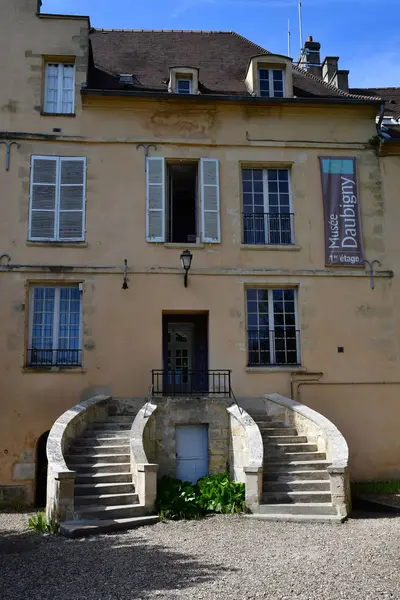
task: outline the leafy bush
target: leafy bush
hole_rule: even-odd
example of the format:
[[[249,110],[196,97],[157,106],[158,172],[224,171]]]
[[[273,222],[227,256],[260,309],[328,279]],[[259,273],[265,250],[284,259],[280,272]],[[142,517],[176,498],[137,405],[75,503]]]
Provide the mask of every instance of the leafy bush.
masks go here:
[[[47,522],[46,516],[45,512],[38,512],[28,520],[28,527],[34,530],[38,533],[45,534],[56,534],[59,529],[59,525],[53,522]]]
[[[224,514],[246,512],[245,499],[245,488],[244,484],[231,481],[229,475],[225,474],[203,477],[194,485],[189,482],[185,482],[166,476],[162,477],[158,483],[158,490],[156,504],[156,508],[160,518],[173,520],[186,519],[200,519],[210,512],[216,512]]]
[[[223,474],[203,477],[198,481],[196,485],[198,492],[198,500],[200,505],[208,511],[226,514],[246,512],[245,495],[245,484],[229,480],[228,472]]]

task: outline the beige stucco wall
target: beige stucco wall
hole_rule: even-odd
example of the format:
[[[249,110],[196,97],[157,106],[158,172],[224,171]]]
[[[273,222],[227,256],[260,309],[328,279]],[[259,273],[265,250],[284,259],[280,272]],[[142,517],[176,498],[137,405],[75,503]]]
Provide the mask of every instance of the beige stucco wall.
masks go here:
[[[38,19],[31,9],[37,3],[20,0],[0,9],[7,17],[0,25],[0,57],[9,43],[14,50],[12,68],[0,61],[0,75],[10,83],[0,88],[0,132],[19,132],[19,151],[13,146],[9,173],[4,168],[4,146],[0,146],[0,184],[2,208],[0,253],[10,254],[12,268],[0,267],[0,381],[0,485],[31,485],[35,472],[35,448],[38,439],[67,408],[97,392],[125,396],[145,397],[151,379],[150,370],[162,366],[162,311],[203,311],[209,314],[209,369],[232,369],[233,390],[243,398],[277,392],[290,397],[292,368],[247,370],[245,286],[297,286],[301,337],[302,367],[307,372],[323,372],[323,382],[399,381],[400,287],[386,272],[397,268],[399,246],[396,186],[398,167],[395,157],[379,160],[366,144],[375,133],[374,107],[351,106],[263,106],[209,102],[199,98],[194,102],[121,99],[80,97],[79,88],[85,77],[87,20]],[[219,158],[220,164],[222,242],[194,249],[188,289],[184,289],[179,257],[182,249],[145,243],[145,177],[143,149],[135,148],[139,142],[157,144],[151,155],[175,159]],[[353,479],[398,476],[400,468],[395,386],[361,386],[302,388],[300,399],[331,419],[348,438]],[[78,246],[27,244],[30,156],[34,154],[87,157],[86,242]],[[83,282],[83,369],[71,372],[40,373],[23,370],[27,339],[28,285],[40,282]],[[358,162],[364,244],[367,260],[380,259],[384,273],[376,279],[376,290],[371,290],[369,276],[361,269],[325,269],[323,211],[318,156],[355,156]],[[241,246],[241,164],[290,166],[296,243],[295,249],[255,251]],[[75,118],[40,117],[41,54],[66,54],[79,58]],[[124,259],[128,261],[129,290],[121,290]],[[10,23],[19,22],[11,40]],[[39,133],[50,134],[54,137],[40,140]],[[62,128],[62,135],[52,133],[54,128]],[[31,486],[27,498],[33,499]]]

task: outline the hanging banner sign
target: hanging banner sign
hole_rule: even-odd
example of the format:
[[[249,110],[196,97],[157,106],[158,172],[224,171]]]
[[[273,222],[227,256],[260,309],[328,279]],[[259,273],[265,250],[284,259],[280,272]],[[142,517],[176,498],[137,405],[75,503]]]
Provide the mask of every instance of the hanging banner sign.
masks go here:
[[[360,211],[360,204],[357,175],[357,164],[355,158],[320,157],[324,209],[325,231],[325,260],[326,266],[363,267],[365,263],[363,245]]]

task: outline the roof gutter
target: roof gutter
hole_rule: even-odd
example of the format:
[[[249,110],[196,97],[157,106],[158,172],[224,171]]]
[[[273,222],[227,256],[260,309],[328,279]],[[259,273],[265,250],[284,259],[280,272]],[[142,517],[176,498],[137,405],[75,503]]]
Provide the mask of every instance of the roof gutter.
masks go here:
[[[209,94],[193,95],[185,95],[162,92],[148,91],[118,90],[84,88],[81,91],[81,96],[128,97],[192,101],[196,102],[200,100],[236,102],[265,105],[306,104],[327,104],[358,105],[377,106],[381,104],[380,100],[376,100],[327,96],[323,97],[301,98],[297,97],[293,98],[274,98],[234,95]]]

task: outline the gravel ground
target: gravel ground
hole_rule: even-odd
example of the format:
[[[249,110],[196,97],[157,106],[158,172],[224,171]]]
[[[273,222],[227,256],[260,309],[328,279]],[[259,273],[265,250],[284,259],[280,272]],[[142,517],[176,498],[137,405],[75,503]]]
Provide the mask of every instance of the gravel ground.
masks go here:
[[[212,517],[199,522],[162,523],[124,533],[73,540],[55,536],[42,536],[26,531],[27,514],[4,514],[0,515],[0,600],[133,600],[153,598],[203,600],[225,599],[244,600],[256,599],[285,600],[376,600],[400,598],[400,518],[360,514],[343,525],[319,524],[272,523],[238,517]]]

